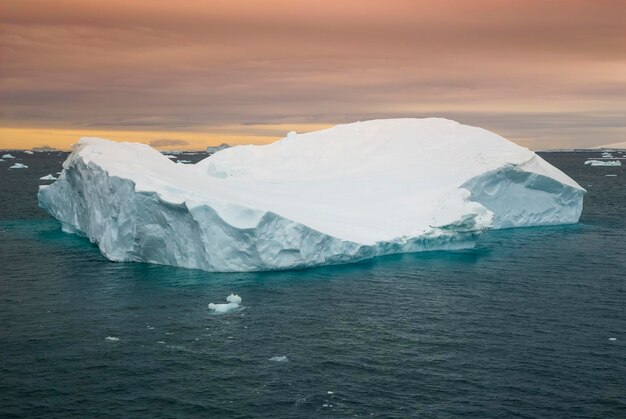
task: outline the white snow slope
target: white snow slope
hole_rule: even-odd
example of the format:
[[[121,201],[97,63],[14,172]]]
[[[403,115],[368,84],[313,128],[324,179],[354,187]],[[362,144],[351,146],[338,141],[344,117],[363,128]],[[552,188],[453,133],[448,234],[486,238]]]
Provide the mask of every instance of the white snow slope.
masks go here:
[[[39,205],[60,221],[64,230],[88,236],[107,258],[116,261],[139,261],[215,271],[252,271],[286,269],[351,262],[385,254],[471,247],[486,229],[576,223],[581,215],[584,188],[534,153],[484,129],[466,126],[444,118],[374,120],[349,124],[300,135],[292,133],[282,140],[263,146],[247,145],[224,149],[194,165],[179,165],[145,144],[115,142],[94,138],[82,138],[66,161],[61,176],[51,185],[39,187]]]

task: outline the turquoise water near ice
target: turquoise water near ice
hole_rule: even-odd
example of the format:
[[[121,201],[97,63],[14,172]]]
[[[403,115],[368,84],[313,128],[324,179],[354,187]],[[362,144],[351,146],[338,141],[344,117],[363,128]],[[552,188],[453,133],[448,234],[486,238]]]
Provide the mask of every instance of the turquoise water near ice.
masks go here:
[[[62,233],[59,224],[37,207],[36,192],[40,176],[58,171],[65,154],[43,153],[30,156],[15,152],[18,161],[29,164],[29,170],[8,170],[9,162],[0,162],[0,414],[4,417],[370,417],[626,417],[626,167],[586,167],[583,161],[600,153],[550,153],[542,156],[589,189],[580,225],[492,231],[483,236],[474,250],[388,256],[357,264],[277,273],[220,274],[143,264],[108,262],[87,239]],[[243,297],[242,309],[221,316],[207,311],[208,302],[223,302],[231,291]],[[284,355],[286,362],[269,360]]]

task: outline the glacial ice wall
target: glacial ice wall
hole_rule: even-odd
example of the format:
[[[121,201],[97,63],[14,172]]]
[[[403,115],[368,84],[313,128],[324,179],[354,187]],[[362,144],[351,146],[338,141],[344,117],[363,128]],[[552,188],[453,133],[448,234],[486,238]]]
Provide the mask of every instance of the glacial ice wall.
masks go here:
[[[290,133],[286,138],[266,146],[240,146],[222,150],[194,165],[177,165],[149,146],[83,137],[64,164],[64,170],[55,183],[39,188],[39,205],[60,221],[64,230],[89,237],[109,260],[138,261],[222,272],[288,269],[351,262],[386,254],[472,247],[480,234],[491,228],[501,228],[576,223],[581,213],[584,190],[571,179],[533,153],[491,132],[441,118],[366,121],[305,134]]]

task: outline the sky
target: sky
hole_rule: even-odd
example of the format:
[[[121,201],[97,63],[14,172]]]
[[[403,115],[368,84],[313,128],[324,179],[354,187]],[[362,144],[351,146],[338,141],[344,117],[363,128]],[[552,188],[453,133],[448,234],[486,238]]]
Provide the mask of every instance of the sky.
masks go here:
[[[118,140],[141,141],[163,149],[197,149],[226,142],[232,144],[267,143],[282,137],[289,131],[305,132],[343,123],[380,118],[441,116],[489,129],[532,149],[582,147],[626,141],[626,1],[622,0],[366,0],[205,0],[0,0],[0,148],[28,148],[45,145],[67,149],[82,136],[98,136]]]

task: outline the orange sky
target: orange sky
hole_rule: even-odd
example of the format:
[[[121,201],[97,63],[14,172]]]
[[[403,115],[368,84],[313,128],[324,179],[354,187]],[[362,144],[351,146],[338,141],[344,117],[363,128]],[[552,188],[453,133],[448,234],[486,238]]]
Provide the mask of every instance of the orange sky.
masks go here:
[[[375,118],[441,116],[488,128],[530,148],[581,147],[626,140],[626,0],[434,0],[430,1],[334,0],[330,1],[188,0],[1,0],[0,5],[0,148],[26,148],[43,145],[67,148],[81,136],[89,135],[152,143],[164,148],[195,149],[218,143],[264,143],[285,135],[289,130],[305,131],[345,122]]]

